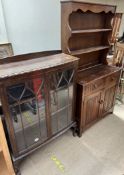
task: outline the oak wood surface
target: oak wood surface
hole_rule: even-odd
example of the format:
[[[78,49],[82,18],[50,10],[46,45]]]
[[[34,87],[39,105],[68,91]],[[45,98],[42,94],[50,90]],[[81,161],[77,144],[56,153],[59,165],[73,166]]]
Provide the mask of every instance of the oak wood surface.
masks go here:
[[[86,30],[72,30],[72,34],[86,33],[92,33],[103,32],[107,32],[113,30],[111,29],[88,29]]]
[[[1,148],[0,153],[0,171],[1,175],[15,175],[13,167],[11,160],[10,154],[9,151],[7,144],[7,143],[4,131],[3,126],[1,119],[0,120],[0,150]]]
[[[21,61],[5,64],[0,65],[0,78],[10,77],[15,75],[22,74],[29,72],[32,72],[36,70],[42,70],[44,69],[53,67],[65,64],[72,62],[74,62],[74,61],[79,59],[77,58],[75,58],[69,55],[67,55],[63,53],[64,54],[59,54],[52,56],[48,56],[35,59],[25,60],[26,61]]]
[[[97,51],[102,50],[109,48],[108,46],[98,46],[96,47],[91,47],[87,48],[74,51],[70,51],[71,54],[77,56],[75,55],[80,55],[84,53],[88,53]]]
[[[89,3],[85,3],[77,1],[65,1],[61,3],[61,35],[61,42],[62,50],[64,53],[68,53],[68,54],[77,56],[80,58],[79,63],[79,69],[88,67],[91,65],[95,65],[101,63],[106,62],[105,60],[110,46],[110,42],[109,41],[111,37],[112,31],[112,27],[111,22],[112,18],[114,15],[116,8],[115,6],[104,5]],[[92,60],[91,56],[92,58],[91,54],[95,57]]]
[[[109,113],[113,111],[113,108],[115,99],[116,91],[118,84],[120,76],[120,69],[112,66],[108,66],[106,58],[110,47],[110,43],[112,31],[112,19],[116,10],[115,6],[90,3],[86,3],[79,1],[64,1],[61,5],[61,34],[62,42],[61,40],[62,51],[71,55],[74,55],[80,58],[79,62],[77,78],[77,89],[76,112],[76,118],[78,125],[78,132],[80,137],[84,130],[93,125],[93,124],[101,119]]]
[[[78,74],[77,79],[78,84],[81,84],[82,85],[86,83],[89,83],[95,80],[100,80],[102,78],[109,76],[114,73],[116,74],[120,69],[119,68],[106,65],[98,65],[100,66],[95,66],[90,69],[80,71]]]

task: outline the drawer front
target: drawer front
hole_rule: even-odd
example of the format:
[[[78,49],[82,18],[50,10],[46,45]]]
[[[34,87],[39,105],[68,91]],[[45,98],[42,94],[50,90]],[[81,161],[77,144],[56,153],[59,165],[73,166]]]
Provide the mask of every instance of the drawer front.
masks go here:
[[[120,72],[115,72],[117,73],[113,73],[113,74],[108,76],[107,78],[106,76],[105,87],[116,85],[118,83],[120,75]]]
[[[120,75],[120,71],[119,71],[117,72],[116,72],[106,77],[93,81],[85,85],[84,86],[84,96],[86,96],[98,91],[99,90],[101,90],[107,87],[110,87],[117,84],[119,80]]]
[[[99,91],[97,90],[102,90],[104,88],[105,84],[105,78],[103,78],[98,80],[97,80],[90,83],[84,86],[84,95],[88,95],[92,93]]]

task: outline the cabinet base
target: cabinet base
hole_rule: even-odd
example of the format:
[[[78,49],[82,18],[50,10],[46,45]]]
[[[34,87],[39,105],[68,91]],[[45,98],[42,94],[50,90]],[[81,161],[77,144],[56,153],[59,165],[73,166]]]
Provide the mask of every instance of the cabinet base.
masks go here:
[[[78,137],[82,137],[83,133],[88,129],[98,122],[111,114],[113,114],[114,107],[112,108],[108,111],[100,118],[99,118],[88,125],[83,128],[79,129],[78,128],[77,134],[78,132]]]
[[[57,134],[50,139],[46,141],[40,145],[29,151],[28,151],[24,154],[15,158],[14,156],[12,157],[13,163],[14,168],[16,175],[21,175],[20,168],[20,164],[26,156],[27,156],[40,148],[44,146],[50,142],[55,139],[59,136],[63,134],[70,129],[72,129],[73,135],[74,136],[76,136],[77,126],[75,121],[74,123],[73,123]]]

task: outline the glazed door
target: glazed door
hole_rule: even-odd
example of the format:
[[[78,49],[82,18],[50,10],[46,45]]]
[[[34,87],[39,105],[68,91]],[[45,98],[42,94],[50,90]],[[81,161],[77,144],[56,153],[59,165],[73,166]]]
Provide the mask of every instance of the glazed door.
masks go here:
[[[116,88],[116,86],[112,86],[114,87],[110,87],[104,90],[103,98],[104,102],[103,107],[103,115],[111,109],[113,108],[115,100]]]
[[[98,119],[100,114],[100,107],[102,102],[101,95],[102,97],[102,93],[101,91],[99,92],[94,94],[86,97],[83,103],[82,114],[83,122],[82,120],[83,124],[82,122],[82,128],[87,128],[87,127]]]
[[[73,111],[73,105],[74,87],[74,73],[75,73],[74,69],[71,68],[71,69],[55,72],[49,76],[50,88],[49,94],[50,96],[50,111],[51,129],[51,134],[53,135],[64,129],[73,123],[74,119],[72,109]]]
[[[37,78],[23,82],[7,87],[7,92],[8,100],[10,115],[12,123],[14,130],[15,138],[14,142],[16,143],[17,150],[19,154],[20,154],[25,151],[46,140],[48,136],[47,137],[46,117],[46,109],[45,84],[44,77],[40,77],[42,78]]]

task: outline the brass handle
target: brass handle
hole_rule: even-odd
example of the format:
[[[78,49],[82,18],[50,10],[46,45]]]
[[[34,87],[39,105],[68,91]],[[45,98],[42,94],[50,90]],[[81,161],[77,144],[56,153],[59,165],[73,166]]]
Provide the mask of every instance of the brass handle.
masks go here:
[[[111,81],[114,81],[114,78],[112,76]]]

